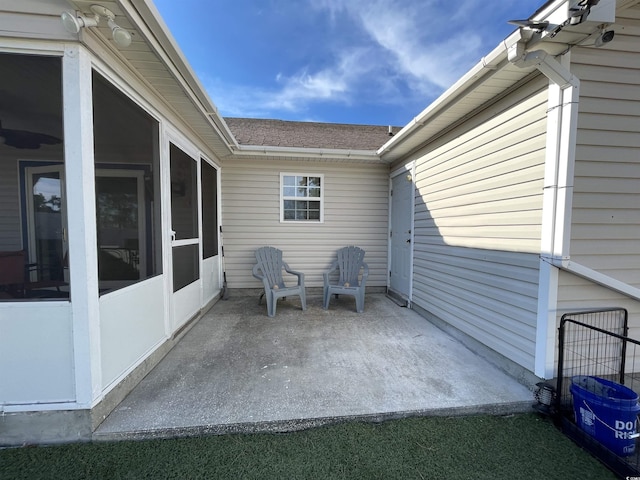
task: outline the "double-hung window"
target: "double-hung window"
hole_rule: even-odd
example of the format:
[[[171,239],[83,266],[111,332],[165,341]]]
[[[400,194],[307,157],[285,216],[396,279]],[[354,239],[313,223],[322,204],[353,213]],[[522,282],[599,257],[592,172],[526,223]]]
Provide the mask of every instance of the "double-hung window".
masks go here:
[[[318,174],[281,173],[281,185],[280,189],[281,195],[281,213],[280,218],[281,222],[299,222],[322,223],[324,219],[323,216],[323,194],[324,182],[323,175]]]

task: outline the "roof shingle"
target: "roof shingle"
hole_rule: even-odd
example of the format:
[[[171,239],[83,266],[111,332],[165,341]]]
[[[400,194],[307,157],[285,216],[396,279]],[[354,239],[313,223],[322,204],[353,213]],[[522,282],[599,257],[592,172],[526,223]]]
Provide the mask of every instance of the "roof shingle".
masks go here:
[[[309,148],[339,149],[352,150],[376,151],[390,139],[387,126],[382,126],[324,123],[245,118],[225,117],[224,120],[240,145]],[[401,127],[392,127],[392,132],[397,133]]]

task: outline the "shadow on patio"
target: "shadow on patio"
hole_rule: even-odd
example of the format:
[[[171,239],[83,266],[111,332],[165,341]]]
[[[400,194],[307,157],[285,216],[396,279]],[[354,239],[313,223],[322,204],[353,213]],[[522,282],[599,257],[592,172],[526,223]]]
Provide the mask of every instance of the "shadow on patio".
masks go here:
[[[379,420],[411,415],[448,415],[482,413],[508,413],[529,410],[534,398],[529,390],[410,309],[400,307],[382,294],[367,295],[364,314],[356,314],[352,296],[333,300],[329,311],[322,310],[322,297],[308,297],[308,310],[302,313],[297,297],[279,303],[276,318],[267,318],[265,305],[257,306],[257,297],[235,297],[217,302],[162,361],[129,395],[95,431],[94,440],[185,436],[210,433],[272,431],[289,431],[348,419]]]

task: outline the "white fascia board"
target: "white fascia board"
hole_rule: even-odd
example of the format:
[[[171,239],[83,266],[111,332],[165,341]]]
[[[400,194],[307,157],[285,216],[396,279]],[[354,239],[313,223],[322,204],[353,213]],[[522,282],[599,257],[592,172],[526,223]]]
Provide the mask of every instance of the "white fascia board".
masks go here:
[[[476,83],[485,76],[497,71],[502,67],[508,65],[507,54],[508,50],[522,39],[522,33],[519,28],[498,45],[493,51],[483,58],[469,71],[424,110],[397,133],[376,152],[380,155],[388,153],[431,119],[444,110],[465,94],[470,86]]]
[[[119,0],[119,5],[135,22],[136,26],[145,36],[150,45],[163,60],[166,66],[172,70],[177,77],[183,80],[187,89],[199,103],[202,114],[213,122],[212,126],[225,141],[232,152],[239,146],[234,136],[189,64],[167,26],[164,22],[159,12],[151,0]]]
[[[266,156],[272,157],[276,156],[289,157],[320,158],[329,159],[354,160],[384,163],[374,150],[352,150],[336,149],[314,148],[290,147],[259,146],[249,145],[240,145],[236,151],[235,154]]]

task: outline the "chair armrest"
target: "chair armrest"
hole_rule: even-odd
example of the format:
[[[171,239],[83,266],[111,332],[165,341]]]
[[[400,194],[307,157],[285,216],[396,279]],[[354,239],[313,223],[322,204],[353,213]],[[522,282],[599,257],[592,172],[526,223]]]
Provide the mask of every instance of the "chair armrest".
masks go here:
[[[261,272],[260,266],[261,265],[257,264],[253,266],[252,272],[253,276],[258,279],[261,280],[262,280],[265,278],[264,274],[258,273]]]
[[[329,275],[333,272],[338,270],[338,262],[334,261],[326,272],[323,272],[324,285],[328,285],[329,283]]]
[[[369,268],[367,264],[368,263],[363,262],[363,273],[361,283],[362,286],[364,286],[368,277],[369,273]]]
[[[300,286],[304,284],[304,273],[290,269],[288,265],[287,264],[283,262],[284,269],[286,272],[291,274],[297,276],[298,280],[298,285]]]
[[[262,270],[259,264],[255,264],[252,270],[252,273],[254,277],[262,282],[265,289],[265,292],[272,289],[272,285],[269,284],[268,279]]]

